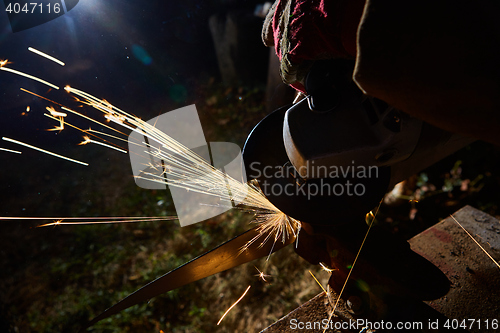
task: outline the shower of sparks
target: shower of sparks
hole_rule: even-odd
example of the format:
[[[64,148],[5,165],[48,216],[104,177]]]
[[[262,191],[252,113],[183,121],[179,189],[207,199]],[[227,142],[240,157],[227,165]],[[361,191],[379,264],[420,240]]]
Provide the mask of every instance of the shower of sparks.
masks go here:
[[[51,118],[59,121],[59,126],[55,126],[54,128],[46,130],[49,131],[60,131],[64,130],[64,117],[68,117],[66,113],[59,112],[54,109],[54,107],[50,106],[52,107],[46,107],[46,110],[49,111],[50,115]]]
[[[48,59],[64,67],[65,63],[45,53],[31,47],[28,47],[28,50],[39,55]]]
[[[3,66],[1,66],[0,69],[1,70],[9,72],[22,76],[26,77],[33,80],[37,81],[46,85],[54,89],[59,89],[59,87],[53,84],[39,78],[35,76],[9,68],[7,68]]]
[[[66,160],[79,164],[86,166],[88,166],[88,164],[84,162],[83,162],[73,159],[54,153],[25,143],[15,140],[6,137],[2,137],[3,140],[21,145],[38,151],[57,157]]]
[[[298,235],[301,228],[301,222],[286,215],[277,208],[269,201],[265,197],[256,181],[252,181],[247,185],[256,191],[266,202],[269,207],[266,212],[258,212],[252,222],[259,224],[258,230],[259,234],[252,239],[244,246],[240,249],[240,253],[244,252],[249,246],[261,238],[265,234],[265,238],[260,243],[259,247],[261,247],[274,236],[273,242],[276,243],[280,238],[283,243],[290,238],[295,238],[298,242]],[[250,201],[247,206],[253,206]]]
[[[179,218],[176,216],[156,216],[154,217],[40,217],[36,218],[30,217],[0,217],[0,221],[3,220],[22,220],[31,221],[35,220],[42,221],[46,221],[50,220],[55,221],[50,223],[42,224],[35,227],[43,227],[65,225],[77,225],[100,224],[123,223],[148,222],[173,221]]]
[[[139,218],[134,218],[118,219],[116,218],[99,220],[95,221],[82,221],[86,219],[82,218],[81,217],[81,221],[76,221],[66,222],[62,219],[53,222],[40,225],[36,227],[43,227],[63,225],[77,225],[100,224],[124,223],[150,222],[169,221],[173,220],[177,220],[179,218],[176,216],[165,216],[167,217],[155,218],[145,218],[141,219]]]
[[[500,270],[500,264],[485,250],[483,246],[481,246],[479,242],[463,227],[453,215],[450,215],[451,218],[464,230],[467,234],[479,247],[493,262]]]
[[[148,149],[144,153],[151,162],[146,164],[151,166],[150,170],[156,170],[157,173],[145,173],[141,176],[136,177],[170,186],[178,187],[190,191],[216,197],[226,202],[230,188],[230,201],[241,203],[240,209],[255,213],[255,223],[260,224],[258,228],[259,234],[241,249],[241,253],[251,244],[259,240],[261,246],[272,239],[275,243],[280,240],[284,243],[291,237],[298,241],[297,236],[301,227],[300,222],[284,214],[267,199],[256,184],[244,183],[229,176],[220,170],[215,168],[198,155],[154,126],[116,107],[104,99],[100,99],[85,92],[66,85],[64,90],[76,96],[76,100],[81,103],[92,107],[103,113],[105,119],[144,136],[147,143],[141,142],[128,142],[132,144],[138,144]],[[57,105],[63,110],[94,122],[127,138],[128,136],[114,128],[92,118],[63,106],[58,103],[22,88],[21,90],[44,99]],[[50,107],[45,115],[60,122],[60,126],[51,130],[62,130],[67,125],[93,136],[95,135],[86,131],[64,122],[65,113],[59,112]],[[4,138],[4,139],[60,158],[87,166],[88,164],[53,153],[15,140]],[[58,87],[36,77],[9,68],[1,67],[0,69],[33,79],[48,85],[55,89]],[[125,153],[125,150],[117,148],[92,140],[87,137],[83,143],[96,143]],[[0,65],[8,64],[5,59]]]
[[[255,266],[254,265],[255,269],[260,273],[254,276],[257,276],[263,280],[265,282],[267,282],[266,277],[271,277],[271,275],[268,275],[261,271]]]
[[[85,145],[89,143],[92,143],[100,145],[108,148],[113,149],[126,154],[128,153],[127,151],[110,145],[103,143],[98,141],[92,140],[88,136],[84,136],[83,139],[85,140],[78,144],[81,145]]]
[[[325,293],[325,294],[329,294],[327,292],[322,285],[310,270],[309,271],[309,272],[313,278]]]
[[[227,310],[226,311],[221,318],[217,324],[218,326],[220,323],[231,309],[239,303],[247,293],[251,286],[249,285],[245,291],[239,299]]]
[[[18,151],[2,148],[0,148],[0,151],[4,151],[14,153],[21,154],[23,153]]]
[[[90,135],[94,136],[100,139],[102,139],[92,133],[88,133],[88,131],[80,128],[69,123],[64,123],[65,125],[75,129],[81,132],[86,133]],[[44,115],[54,120],[62,122],[61,121],[59,118],[54,117],[49,114],[47,114],[45,113]],[[105,139],[104,141],[106,141]]]

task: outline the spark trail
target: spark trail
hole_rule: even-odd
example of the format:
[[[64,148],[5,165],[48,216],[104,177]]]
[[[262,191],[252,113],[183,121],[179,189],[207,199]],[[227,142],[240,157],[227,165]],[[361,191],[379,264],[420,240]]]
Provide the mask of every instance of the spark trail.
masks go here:
[[[28,47],[28,50],[54,62],[64,67],[65,63],[47,54],[32,47]]]
[[[242,203],[239,208],[257,214],[253,222],[258,224],[259,235],[252,239],[247,245],[242,247],[241,252],[256,241],[260,241],[262,245],[271,240],[275,243],[280,240],[284,243],[291,238],[296,239],[301,226],[300,222],[286,215],[273,205],[263,194],[257,184],[241,182],[229,176],[220,170],[215,168],[204,159],[154,126],[118,108],[107,101],[96,97],[81,90],[66,86],[64,90],[76,96],[76,100],[81,103],[92,107],[103,113],[105,119],[132,131],[140,133],[148,142],[131,142],[149,149],[143,152],[150,162],[144,164],[154,171],[144,173],[143,179],[219,198],[222,205],[229,205],[233,202]],[[57,111],[52,107],[46,107],[49,112],[46,116],[58,121],[60,125],[50,130],[64,130],[65,125],[75,128],[89,135],[96,136],[94,131],[81,129],[69,124],[65,120],[69,113],[77,115],[115,132],[127,138],[126,134],[110,126],[25,89],[20,90],[42,98],[59,106],[68,113]],[[3,138],[4,140],[31,148],[56,157],[87,166],[87,163],[75,160],[13,139]],[[57,89],[58,87],[39,78],[4,67],[9,61],[3,60],[0,69],[38,81]],[[93,143],[125,153],[126,151],[118,147],[93,140],[86,136],[81,144]],[[230,187],[230,201],[226,198]],[[114,138],[118,137],[103,133],[102,134]]]
[[[59,89],[59,87],[51,83],[32,75],[19,71],[9,68],[4,67],[6,66],[0,66],[0,70],[6,71],[9,72],[22,76],[26,77],[33,80],[37,81],[46,85],[54,89]]]

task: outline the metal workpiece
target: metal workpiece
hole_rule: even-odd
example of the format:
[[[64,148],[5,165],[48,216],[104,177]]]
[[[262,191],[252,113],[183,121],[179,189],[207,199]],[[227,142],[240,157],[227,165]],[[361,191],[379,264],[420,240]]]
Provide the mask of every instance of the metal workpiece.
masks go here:
[[[500,258],[500,221],[493,217],[468,205],[453,214],[454,219],[449,217],[409,240],[412,250],[425,257],[439,268],[448,278],[451,282],[450,291],[444,296],[438,299],[427,302],[430,306],[447,316],[451,320],[455,320],[454,324],[461,323],[465,320],[470,332],[497,332],[500,328],[500,293],[497,288],[500,284],[500,269],[498,265]],[[482,250],[480,246],[490,254],[493,260]],[[480,244],[474,242],[471,236]],[[463,230],[458,223],[462,224]]]

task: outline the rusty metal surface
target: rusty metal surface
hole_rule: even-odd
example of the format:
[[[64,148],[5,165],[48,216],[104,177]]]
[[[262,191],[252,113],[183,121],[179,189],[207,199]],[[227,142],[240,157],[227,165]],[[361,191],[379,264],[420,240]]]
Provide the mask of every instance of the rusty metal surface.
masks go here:
[[[447,295],[437,300],[426,302],[432,307],[446,316],[456,324],[461,323],[465,319],[468,326],[468,330],[472,332],[498,332],[500,328],[495,329],[493,320],[500,321],[500,270],[495,264],[463,230],[453,219],[449,217],[411,239],[410,243],[412,250],[423,256],[433,263],[444,272],[452,283],[451,288]],[[457,220],[490,254],[498,263],[500,259],[500,222],[489,215],[469,206],[466,206],[453,214]],[[477,319],[481,324],[480,328]]]

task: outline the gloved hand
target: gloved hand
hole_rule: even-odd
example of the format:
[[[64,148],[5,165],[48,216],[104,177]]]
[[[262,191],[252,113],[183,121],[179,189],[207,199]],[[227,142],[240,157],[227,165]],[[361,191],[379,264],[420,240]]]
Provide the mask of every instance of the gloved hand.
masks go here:
[[[336,58],[349,58],[354,59],[356,55],[356,32],[364,5],[364,0],[277,0],[271,8],[265,20],[262,33],[263,42],[267,46],[275,46],[276,53],[280,60],[280,71],[283,81],[298,90],[305,92],[303,80],[315,60],[320,60]]]

